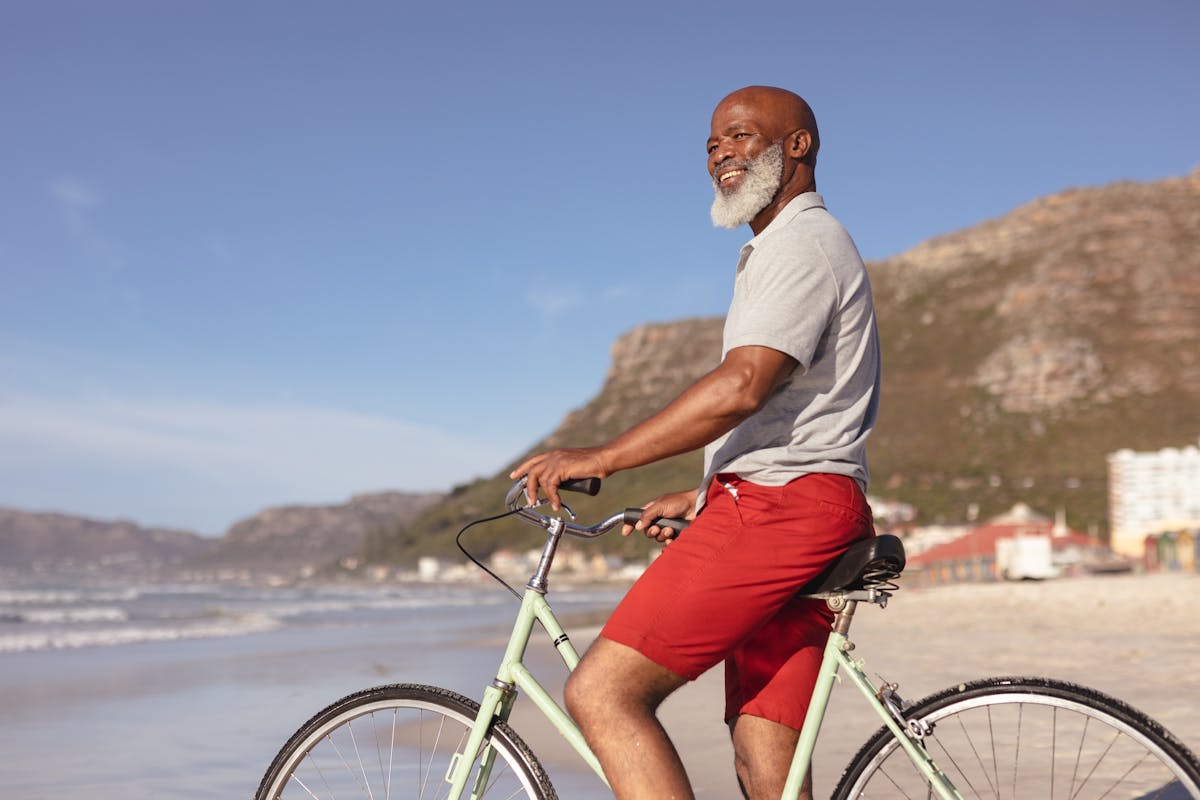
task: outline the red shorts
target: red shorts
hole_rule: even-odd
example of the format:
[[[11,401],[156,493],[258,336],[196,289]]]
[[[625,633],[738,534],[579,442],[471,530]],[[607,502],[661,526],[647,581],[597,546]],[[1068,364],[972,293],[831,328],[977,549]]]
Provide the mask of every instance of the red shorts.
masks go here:
[[[850,477],[811,473],[782,486],[761,486],[724,473],[711,483],[703,511],[679,538],[671,543],[629,591],[600,633],[605,638],[631,647],[681,677],[693,680],[722,660],[726,663],[726,722],[742,713],[765,718],[798,730],[803,724],[833,617],[823,601],[795,599],[796,591],[854,542],[874,535],[870,509],[858,484]]]

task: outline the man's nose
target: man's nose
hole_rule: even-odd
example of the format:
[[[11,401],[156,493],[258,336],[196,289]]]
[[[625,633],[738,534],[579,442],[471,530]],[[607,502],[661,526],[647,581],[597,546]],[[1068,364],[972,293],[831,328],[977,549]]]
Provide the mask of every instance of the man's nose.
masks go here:
[[[714,167],[718,166],[733,157],[732,149],[728,140],[718,142],[711,156],[711,160]]]

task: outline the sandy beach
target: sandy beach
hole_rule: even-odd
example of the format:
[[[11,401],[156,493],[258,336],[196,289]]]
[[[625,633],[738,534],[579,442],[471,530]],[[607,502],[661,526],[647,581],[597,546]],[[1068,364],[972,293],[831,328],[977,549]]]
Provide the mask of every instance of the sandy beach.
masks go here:
[[[1193,750],[1200,749],[1200,643],[1200,574],[1161,574],[1062,579],[1044,582],[974,584],[900,590],[885,610],[862,606],[850,634],[870,676],[899,683],[901,696],[912,702],[954,683],[988,676],[1023,675],[1054,677],[1083,684],[1115,696],[1155,718]],[[681,752],[700,798],[740,797],[732,772],[732,752],[721,720],[722,678],[718,667],[670,699],[663,708],[663,719]],[[814,761],[816,797],[828,797],[848,760],[879,725],[852,687],[836,687]],[[514,725],[544,759],[563,797],[604,796],[589,776],[581,775],[579,758],[555,737],[533,713],[519,708]],[[581,650],[596,632],[571,632]],[[550,660],[553,655],[539,648],[537,661]]]

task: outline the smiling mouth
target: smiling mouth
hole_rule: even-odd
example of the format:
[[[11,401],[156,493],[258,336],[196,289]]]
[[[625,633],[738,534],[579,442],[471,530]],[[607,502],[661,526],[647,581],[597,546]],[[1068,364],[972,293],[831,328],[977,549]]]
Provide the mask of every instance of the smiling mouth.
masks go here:
[[[746,174],[746,169],[734,169],[720,175],[718,178],[718,184],[722,185],[735,178]]]

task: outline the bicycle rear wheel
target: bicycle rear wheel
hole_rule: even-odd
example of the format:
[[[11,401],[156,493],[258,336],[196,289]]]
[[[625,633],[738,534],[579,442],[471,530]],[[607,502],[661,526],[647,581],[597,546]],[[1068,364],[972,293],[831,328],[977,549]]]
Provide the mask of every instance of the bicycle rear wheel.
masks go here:
[[[1200,799],[1200,763],[1188,749],[1149,717],[1110,696],[1073,684],[1042,678],[994,678],[963,684],[921,700],[905,712],[906,719],[927,723],[933,730],[923,738],[928,751],[965,799],[995,798],[1087,800]],[[881,728],[853,758],[833,795],[835,800],[858,798],[933,798],[930,787],[887,728]]]
[[[314,716],[281,749],[263,778],[255,796],[256,800],[387,798],[444,798],[450,787],[446,781],[452,760],[465,744],[479,707],[477,703],[449,690],[416,684],[399,684],[370,689],[342,698]],[[529,748],[506,723],[495,723],[488,741],[496,756],[482,796],[489,798],[528,798],[532,800],[558,800],[548,776]],[[469,781],[464,799],[472,788]]]

